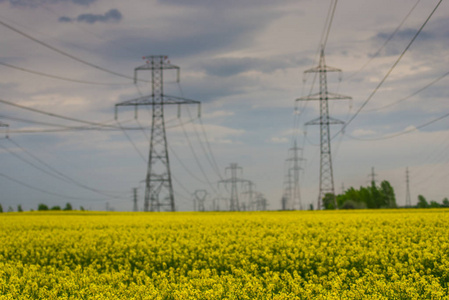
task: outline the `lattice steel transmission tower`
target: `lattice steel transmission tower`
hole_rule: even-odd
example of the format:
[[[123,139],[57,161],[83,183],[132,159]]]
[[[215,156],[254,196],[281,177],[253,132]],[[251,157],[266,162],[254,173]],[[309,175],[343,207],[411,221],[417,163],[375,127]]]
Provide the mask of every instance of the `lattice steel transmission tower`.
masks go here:
[[[406,207],[411,207],[411,198],[410,194],[409,177],[409,170],[407,166],[406,171],[406,202]]]
[[[194,200],[194,209],[195,211],[204,212],[205,210],[205,205],[204,205],[208,192],[205,190],[195,190],[194,194],[193,192]]]
[[[287,204],[287,209],[295,210],[295,205],[298,205],[299,210],[303,209],[301,200],[299,180],[299,176],[302,169],[299,164],[300,162],[306,160],[297,154],[303,149],[297,146],[297,143],[295,139],[294,143],[294,147],[289,149],[291,153],[291,157],[286,160],[292,162],[293,166],[289,168],[293,173],[292,183],[289,187],[293,190],[290,193],[291,198],[289,203],[290,207],[289,208]]]
[[[371,178],[370,182],[371,184],[371,186],[375,186],[376,184],[376,178],[377,174],[375,174],[375,170],[374,167],[372,167],[371,172],[371,173],[367,176]]]
[[[133,211],[136,212],[138,211],[138,206],[137,201],[138,203],[137,191],[138,189],[137,188],[133,188]]]
[[[167,142],[164,114],[164,106],[169,105],[178,105],[178,117],[180,113],[180,105],[187,104],[196,104],[200,109],[200,102],[183,98],[165,95],[163,88],[163,71],[172,69],[177,70],[177,80],[179,83],[179,74],[180,68],[170,63],[167,56],[159,55],[143,56],[147,63],[134,69],[134,81],[137,82],[137,75],[138,71],[151,71],[151,78],[152,94],[123,102],[119,103],[115,105],[115,114],[117,119],[117,110],[119,106],[134,106],[135,110],[135,119],[137,115],[138,106],[144,105],[152,107],[152,120],[149,155],[146,179],[145,180],[146,185],[144,203],[144,211],[175,211],[175,205]]]
[[[225,171],[226,173],[229,169],[230,171],[230,178],[218,181],[218,186],[220,183],[225,185],[227,187],[229,183],[231,185],[230,200],[230,205],[229,210],[232,211],[239,211],[240,209],[239,199],[238,195],[238,183],[244,184],[243,183],[247,182],[247,180],[243,179],[237,177],[237,172],[239,169],[242,173],[242,167],[239,167],[237,163],[231,163],[229,167],[226,167]]]
[[[254,197],[255,193],[256,193],[254,189],[255,185],[252,181],[248,180],[246,180],[245,183],[247,190],[241,194],[249,195],[248,196],[248,201],[247,210],[254,210],[256,206],[256,201],[254,201]]]
[[[337,208],[336,204],[331,151],[331,146],[330,125],[345,123],[334,118],[330,117],[329,110],[328,100],[335,100],[352,99],[351,97],[328,92],[327,83],[327,72],[341,72],[341,70],[339,69],[327,66],[325,62],[324,47],[321,48],[319,65],[311,69],[305,71],[305,73],[319,73],[319,78],[320,88],[319,93],[310,95],[296,99],[296,101],[306,101],[317,100],[319,101],[320,117],[306,123],[305,125],[320,125],[320,167],[319,190],[317,210],[321,209],[323,197],[329,193],[334,195],[334,204]]]

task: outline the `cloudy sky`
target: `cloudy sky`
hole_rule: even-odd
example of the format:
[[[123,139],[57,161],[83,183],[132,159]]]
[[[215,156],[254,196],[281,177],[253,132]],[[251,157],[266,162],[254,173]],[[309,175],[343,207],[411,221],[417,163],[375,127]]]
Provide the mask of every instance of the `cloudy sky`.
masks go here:
[[[132,188],[138,187],[139,209],[143,207],[144,180],[149,146],[148,136],[151,117],[147,109],[140,109],[137,122],[132,111],[119,110],[118,120],[123,127],[144,128],[148,130],[100,130],[89,125],[27,110],[23,107],[90,122],[118,125],[114,120],[114,104],[151,93],[151,84],[140,82],[136,87],[132,80],[112,73],[133,77],[134,68],[143,64],[142,55],[167,55],[172,63],[181,68],[181,82],[177,85],[175,72],[165,72],[165,94],[202,101],[201,121],[197,117],[196,107],[183,107],[179,119],[175,108],[166,110],[167,131],[177,210],[191,210],[194,190],[205,189],[209,194],[208,199],[226,197],[226,189],[216,183],[228,177],[224,169],[234,162],[243,168],[240,177],[254,182],[257,190],[268,199],[270,209],[279,209],[284,186],[288,155],[295,139],[303,149],[301,195],[303,206],[317,201],[319,176],[319,134],[317,126],[304,126],[306,122],[319,116],[318,102],[295,103],[295,99],[319,91],[313,75],[303,75],[304,71],[317,65],[318,54],[331,1],[293,0],[272,1],[262,0],[227,1],[137,0],[0,0],[0,33],[2,38],[0,57],[0,121],[9,124],[9,139],[0,139],[0,201],[4,210],[21,204],[24,209],[36,208],[39,203],[64,206],[66,202],[94,210],[104,210],[107,204],[117,210],[132,210]],[[332,142],[335,188],[338,193],[344,187],[367,185],[372,166],[379,180],[389,180],[395,189],[399,206],[405,204],[406,168],[410,169],[410,190],[413,204],[419,194],[438,201],[449,196],[447,185],[449,162],[449,118],[444,118],[424,127],[419,126],[449,114],[448,94],[449,36],[449,3],[442,3],[406,53],[374,95],[370,97],[439,1],[380,0],[376,1],[339,0],[325,49],[327,65],[342,69],[342,74],[328,74],[329,91],[351,96],[353,100],[335,101],[329,104],[331,116],[344,121],[350,120],[368,98],[368,103]],[[333,137],[342,127],[336,124],[331,130]],[[150,80],[149,72],[141,77]]]

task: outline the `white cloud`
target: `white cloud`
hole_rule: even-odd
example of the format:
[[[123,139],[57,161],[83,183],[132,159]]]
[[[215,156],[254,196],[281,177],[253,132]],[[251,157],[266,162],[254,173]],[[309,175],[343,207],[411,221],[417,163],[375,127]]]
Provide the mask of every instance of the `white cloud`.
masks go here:
[[[371,136],[375,134],[376,134],[376,132],[372,130],[361,129],[357,129],[352,132],[352,135],[356,137]]]
[[[289,141],[289,139],[285,137],[270,137],[272,138],[268,141],[270,142],[278,144],[278,143],[283,144],[288,143]]]

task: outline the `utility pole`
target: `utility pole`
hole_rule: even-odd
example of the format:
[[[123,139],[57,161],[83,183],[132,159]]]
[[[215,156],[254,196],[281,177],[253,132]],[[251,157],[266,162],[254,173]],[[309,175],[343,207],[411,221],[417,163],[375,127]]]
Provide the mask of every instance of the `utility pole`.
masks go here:
[[[164,114],[164,106],[169,105],[178,105],[178,118],[180,115],[180,105],[187,104],[194,104],[198,105],[198,116],[200,113],[200,102],[183,98],[165,95],[163,89],[163,71],[172,69],[177,71],[177,80],[179,83],[179,76],[180,68],[170,63],[167,56],[159,55],[142,57],[147,63],[134,69],[134,81],[137,82],[137,75],[138,71],[151,71],[151,78],[152,94],[123,102],[119,103],[115,105],[115,116],[117,120],[117,110],[119,106],[134,106],[135,112],[135,118],[137,119],[138,106],[144,105],[152,107],[152,120],[149,156],[145,183],[146,183],[144,203],[144,211],[175,211],[175,205],[167,142]]]
[[[300,157],[299,158],[298,152],[303,150],[302,149],[302,148],[297,147],[297,143],[295,139],[294,143],[294,147],[290,149],[289,149],[292,153],[292,157],[286,160],[294,163],[290,170],[293,171],[293,185],[294,186],[290,185],[290,188],[294,189],[290,192],[291,198],[291,200],[287,209],[294,210],[296,204],[298,204],[299,211],[303,209],[300,195],[299,174],[302,169],[299,165],[300,162],[305,160],[304,158]]]
[[[328,100],[336,100],[351,99],[351,97],[328,92],[327,85],[327,72],[341,72],[341,70],[336,68],[330,67],[325,64],[324,45],[321,50],[319,65],[316,67],[305,71],[305,73],[318,73],[319,77],[320,89],[319,93],[299,98],[295,101],[305,101],[318,100],[320,109],[320,117],[306,123],[305,125],[320,125],[320,167],[319,190],[317,209],[321,209],[322,205],[322,201],[326,194],[330,193],[330,194],[334,195],[334,204],[337,208],[336,201],[333,174],[331,151],[331,146],[330,125],[339,124],[345,124],[341,121],[330,117],[329,112]]]
[[[406,171],[406,202],[406,207],[411,207],[411,198],[410,194],[409,177],[409,170],[407,166]]]
[[[242,173],[242,168],[237,165],[239,164],[235,163],[231,163],[229,167],[226,167],[225,172],[230,171],[231,178],[226,179],[218,181],[218,185],[221,183],[225,185],[226,188],[230,183],[231,187],[231,191],[230,202],[229,210],[232,211],[239,211],[240,209],[239,201],[237,184],[246,182],[248,181],[237,177],[237,172],[239,169]]]
[[[138,211],[137,196],[137,188],[133,188],[133,211],[136,212]]]
[[[196,211],[204,212],[205,210],[204,202],[208,194],[209,193],[205,190],[195,190],[194,194],[193,194],[195,198],[194,199],[194,203],[196,203],[196,205],[194,205],[198,208],[194,210]]]

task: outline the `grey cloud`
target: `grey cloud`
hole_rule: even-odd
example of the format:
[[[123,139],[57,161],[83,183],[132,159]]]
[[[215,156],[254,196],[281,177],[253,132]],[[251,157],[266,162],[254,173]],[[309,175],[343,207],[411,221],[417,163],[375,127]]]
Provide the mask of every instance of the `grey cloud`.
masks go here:
[[[224,77],[231,76],[250,71],[259,71],[265,73],[271,73],[279,69],[283,69],[291,67],[297,67],[298,65],[304,65],[311,62],[307,60],[301,60],[296,62],[286,58],[259,59],[246,57],[247,58],[227,58],[213,59],[203,64],[202,67],[209,75]]]
[[[89,24],[93,24],[97,22],[110,23],[115,23],[120,22],[122,18],[122,14],[116,9],[111,9],[109,11],[102,15],[103,14],[82,14],[75,18],[70,18],[66,16],[61,17],[59,18],[59,22],[70,22],[74,21],[87,23]]]
[[[419,51],[422,55],[433,54],[432,49],[438,49],[445,44],[446,44],[449,37],[449,32],[448,28],[449,24],[448,20],[442,19],[437,19],[427,25],[419,35],[415,41],[410,51]],[[393,55],[397,55],[401,53],[417,32],[418,28],[405,28],[398,31],[383,50],[380,54],[389,56]],[[373,43],[378,46],[383,44],[391,35],[393,31],[387,31],[383,32],[379,32],[371,39]]]
[[[70,22],[72,22],[72,19],[68,17],[64,16],[65,17],[60,17],[58,21],[61,22],[65,23]]]
[[[274,7],[280,3],[278,1],[266,0],[244,0],[246,1],[236,0],[221,1],[217,0],[213,1],[207,0],[192,0],[188,1],[180,0],[158,0],[159,3],[164,4],[184,6],[197,6],[210,7],[221,8],[223,7],[237,9],[243,7],[254,7],[256,4],[259,9],[261,5],[265,6],[269,5]],[[292,3],[297,2],[294,0],[283,0],[283,3]]]
[[[48,4],[65,3],[70,2],[77,5],[82,5],[87,6],[97,1],[98,0],[0,0],[0,4],[1,3],[9,2],[11,5],[16,6],[32,7],[36,7],[43,4]]]
[[[111,32],[109,42],[101,46],[99,50],[112,58],[135,57],[140,57],[149,53],[165,54],[171,57],[182,56],[182,57],[204,55],[214,52],[224,53],[247,46],[252,44],[257,35],[261,31],[275,19],[280,17],[280,13],[268,9],[253,11],[247,14],[228,14],[221,11],[214,11],[208,14],[201,11],[191,13],[180,16],[165,18],[160,28],[156,29],[152,27],[138,31],[122,31],[118,28]],[[181,35],[179,29],[184,27],[190,28]],[[129,45],[125,50],[123,45]]]

